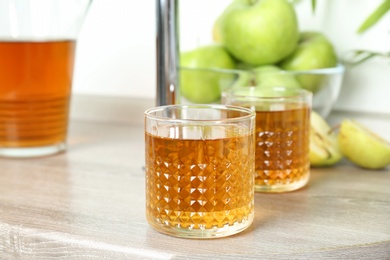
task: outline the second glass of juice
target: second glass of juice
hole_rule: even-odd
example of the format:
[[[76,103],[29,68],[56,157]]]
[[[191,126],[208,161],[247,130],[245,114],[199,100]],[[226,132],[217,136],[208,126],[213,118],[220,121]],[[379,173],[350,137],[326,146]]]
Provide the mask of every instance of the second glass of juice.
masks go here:
[[[296,190],[306,185],[310,177],[309,143],[310,119],[312,97],[312,93],[306,90],[298,88],[274,87],[239,87],[224,91],[222,95],[222,102],[226,104],[235,105],[250,108],[256,112],[256,137],[255,145],[256,149],[255,190],[258,192],[284,192]]]

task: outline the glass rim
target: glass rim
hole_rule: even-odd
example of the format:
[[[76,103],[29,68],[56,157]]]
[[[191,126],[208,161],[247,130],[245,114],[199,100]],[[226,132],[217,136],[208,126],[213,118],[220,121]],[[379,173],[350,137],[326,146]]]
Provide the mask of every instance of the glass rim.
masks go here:
[[[282,69],[278,71],[274,71],[269,73],[277,74],[290,75],[330,75],[343,74],[345,71],[345,67],[346,66],[341,63],[336,64],[336,66],[327,68],[310,69],[304,70],[286,70]],[[202,72],[213,72],[229,74],[233,73],[238,74],[251,74],[255,72],[255,69],[249,69],[245,70],[241,69],[232,69],[210,68],[195,68],[183,66],[180,66],[179,69],[182,69],[187,71]]]
[[[313,94],[312,92],[302,88],[291,88],[280,86],[269,87],[247,86],[241,86],[239,87],[231,88],[223,91],[221,95],[223,97],[231,97],[243,99],[254,99],[276,101],[293,100],[297,99],[301,99],[312,98]],[[233,92],[237,91],[248,90],[250,91],[254,89],[258,89],[275,91],[275,93],[279,93],[276,91],[293,91],[293,95],[280,96],[282,95],[270,96],[265,96],[246,94],[236,94]]]
[[[168,121],[180,123],[210,123],[214,124],[232,122],[244,121],[250,119],[255,118],[256,114],[252,109],[239,106],[232,105],[216,104],[173,104],[171,105],[166,105],[154,107],[148,109],[144,112],[145,118],[152,119],[156,121]],[[153,113],[169,109],[181,109],[179,110],[188,109],[192,109],[190,108],[197,109],[195,108],[205,109],[209,109],[223,111],[236,111],[246,113],[246,115],[239,116],[230,118],[210,119],[201,119],[175,118],[160,116],[151,113]]]

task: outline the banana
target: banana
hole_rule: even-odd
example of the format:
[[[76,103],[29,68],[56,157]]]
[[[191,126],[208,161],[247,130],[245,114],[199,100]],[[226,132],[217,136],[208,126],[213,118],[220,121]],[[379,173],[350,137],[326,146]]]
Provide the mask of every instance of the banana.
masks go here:
[[[330,166],[335,164],[340,161],[343,157],[338,145],[338,137],[336,133],[332,132],[331,128],[328,124],[319,114],[312,110],[310,122],[310,151],[309,156],[310,162],[312,167]]]

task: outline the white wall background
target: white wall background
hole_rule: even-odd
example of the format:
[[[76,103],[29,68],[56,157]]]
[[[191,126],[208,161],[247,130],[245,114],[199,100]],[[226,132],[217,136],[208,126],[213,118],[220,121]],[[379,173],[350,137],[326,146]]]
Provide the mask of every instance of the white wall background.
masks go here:
[[[132,0],[94,0],[85,22],[80,32],[77,50],[73,93],[119,96],[154,97],[156,81],[155,68],[155,13],[155,1],[151,0],[146,1]]]
[[[156,27],[156,0],[145,1],[133,0],[94,0],[87,18],[80,34],[78,45],[73,93],[112,96],[126,96],[154,98],[156,85],[155,53]],[[383,0],[318,0],[318,6],[316,14],[312,14],[309,0],[304,0],[296,6],[301,30],[322,30],[333,42],[340,57],[352,49],[367,49],[384,52],[390,52],[390,14],[386,15],[374,28],[362,35],[357,35],[355,32],[360,24]],[[386,113],[390,113],[390,60],[376,59],[347,72],[336,108],[346,110]],[[214,20],[231,0],[181,0],[180,5],[182,17],[180,22],[182,42],[182,48],[190,48],[211,42],[211,30]]]

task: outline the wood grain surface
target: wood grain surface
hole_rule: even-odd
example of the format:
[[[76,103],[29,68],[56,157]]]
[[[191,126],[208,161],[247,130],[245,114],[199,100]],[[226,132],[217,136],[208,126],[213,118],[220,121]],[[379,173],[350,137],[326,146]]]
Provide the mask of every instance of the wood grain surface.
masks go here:
[[[235,236],[211,240],[193,240],[170,237],[154,231],[145,221],[144,158],[144,140],[142,123],[130,124],[72,121],[69,136],[69,150],[65,153],[44,158],[28,159],[0,159],[0,259],[321,259],[390,259],[390,168],[377,171],[361,170],[345,160],[333,168],[313,169],[308,186],[298,191],[282,194],[255,194],[255,221],[249,229]],[[390,121],[380,117],[374,125],[384,133],[390,133]]]

